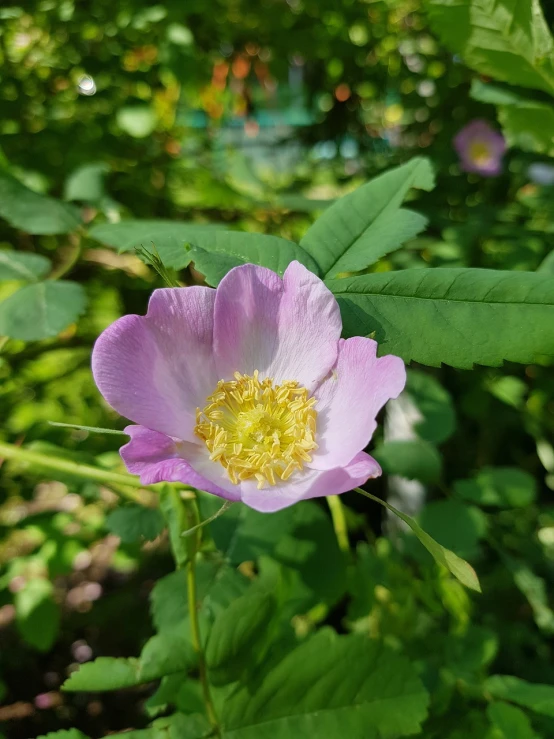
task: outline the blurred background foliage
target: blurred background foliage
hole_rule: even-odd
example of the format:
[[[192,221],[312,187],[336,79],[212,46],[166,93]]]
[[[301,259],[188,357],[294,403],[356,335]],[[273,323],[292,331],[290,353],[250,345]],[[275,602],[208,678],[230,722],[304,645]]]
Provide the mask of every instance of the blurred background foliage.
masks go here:
[[[0,195],[7,198],[11,176],[33,191],[67,201],[66,219],[80,212],[86,224],[114,223],[129,217],[207,222],[298,239],[324,205],[379,172],[420,152],[432,158],[438,177],[435,191],[418,194],[417,209],[430,219],[426,233],[373,266],[372,270],[432,266],[471,266],[521,270],[553,269],[554,180],[543,136],[515,135],[498,178],[463,173],[452,145],[453,136],[472,118],[508,125],[510,101],[482,91],[491,81],[455,49],[441,30],[441,3],[418,0],[187,0],[153,5],[142,0],[32,0],[0,7]],[[367,501],[345,495],[350,532],[358,557],[350,566],[338,556],[332,528],[317,504],[309,530],[314,549],[295,546],[307,527],[288,513],[253,537],[260,518],[247,512],[230,562],[249,578],[254,570],[279,572],[285,584],[282,609],[299,637],[325,622],[339,630],[368,633],[409,654],[431,694],[430,716],[424,727],[425,739],[527,739],[554,736],[554,698],[540,703],[504,693],[487,675],[508,674],[536,683],[554,684],[552,585],[554,580],[554,377],[549,363],[467,371],[412,368],[402,417],[411,418],[409,435],[378,440],[384,470],[396,474],[375,484],[376,495],[400,496],[437,540],[470,560],[480,573],[484,594],[475,598],[437,570],[413,541]],[[172,570],[167,539],[157,509],[119,508],[113,489],[4,461],[0,475],[0,719],[5,737],[24,739],[72,725],[92,735],[145,725],[164,702],[152,684],[120,693],[61,695],[58,687],[76,665],[101,655],[134,656],[152,634],[147,601],[156,580]],[[0,248],[45,258],[84,287],[89,306],[83,317],[55,337],[35,344],[3,339],[0,360],[0,433],[8,441],[118,469],[118,438],[48,426],[48,420],[114,428],[123,424],[102,402],[89,374],[90,348],[99,332],[124,312],[144,312],[149,293],[161,281],[131,250],[120,254],[86,235],[29,235],[25,212],[17,225],[0,222]],[[0,301],[21,286],[0,260]],[[398,470],[417,485],[409,498]],[[170,694],[182,711],[192,696]],[[554,22],[554,5],[543,4],[548,24]],[[33,262],[36,275],[49,269],[49,262]],[[536,94],[532,105],[547,104],[545,90]],[[220,523],[211,529],[216,543],[223,536]],[[200,279],[190,267],[182,276],[189,281]]]

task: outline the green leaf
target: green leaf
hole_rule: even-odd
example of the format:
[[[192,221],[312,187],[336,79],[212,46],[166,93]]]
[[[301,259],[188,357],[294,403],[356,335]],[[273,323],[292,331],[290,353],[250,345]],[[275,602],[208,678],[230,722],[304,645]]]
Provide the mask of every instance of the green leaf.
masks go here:
[[[268,625],[275,607],[275,602],[271,594],[264,592],[248,592],[232,602],[227,609],[221,611],[215,619],[209,634],[206,650],[206,660],[210,673],[210,680],[215,685],[222,685],[239,679],[242,672],[256,664],[263,654],[262,643],[267,634]]]
[[[138,505],[129,505],[127,506],[118,508],[110,513],[106,520],[106,525],[109,531],[118,536],[125,543],[135,542],[144,539],[150,541],[156,538],[163,530],[165,526],[165,521],[161,512],[157,509],[148,508]]]
[[[166,267],[179,270],[187,266],[191,262],[191,257],[184,245],[193,240],[194,236],[205,231],[211,232],[221,228],[213,224],[206,225],[162,220],[127,220],[112,224],[103,224],[95,226],[87,233],[90,237],[108,246],[115,248],[120,252],[134,251],[136,247],[144,247],[150,251],[155,248]]]
[[[384,472],[389,475],[397,475],[411,480],[415,479],[425,483],[437,482],[441,476],[442,459],[435,446],[425,440],[415,439],[409,440],[388,441],[378,445],[372,454],[382,467]]]
[[[501,702],[492,702],[487,708],[487,715],[493,726],[497,729],[499,733],[494,734],[494,739],[538,739],[526,714],[518,708],[507,703]]]
[[[49,580],[35,578],[27,581],[24,587],[15,594],[16,623],[22,638],[29,644],[41,652],[49,652],[59,633],[60,615],[60,610],[53,597],[53,586]]]
[[[428,373],[410,369],[407,373],[407,381],[406,390],[416,405],[423,417],[415,423],[414,429],[420,437],[435,444],[443,442],[454,433],[456,426],[456,416],[453,402],[449,393],[435,378]]]
[[[484,690],[493,697],[515,703],[543,715],[554,717],[554,685],[531,683],[513,676],[494,675],[485,679]]]
[[[83,165],[71,173],[65,183],[64,190],[64,199],[70,201],[81,201],[91,203],[99,203],[106,195],[104,181],[106,173],[110,171],[107,164],[102,162],[97,162]]]
[[[81,430],[94,433],[106,434],[111,435],[118,435],[129,436],[124,431],[115,429],[110,429],[99,427],[94,427],[75,424],[71,424],[60,422],[52,421],[48,421],[49,425],[56,427],[72,429]]]
[[[77,729],[72,728],[72,729],[53,732],[37,737],[37,739],[90,739]]]
[[[435,268],[431,269],[410,269],[394,272],[367,275],[328,282],[328,287],[336,294],[341,310],[345,334],[350,336],[371,334],[381,345],[381,353],[397,354],[407,361],[415,361],[432,366],[447,364],[460,368],[472,368],[474,364],[500,366],[504,360],[531,364],[543,355],[554,356],[554,282],[548,274],[472,269]]]
[[[86,304],[86,295],[82,286],[70,281],[46,281],[25,286],[0,303],[0,334],[25,341],[35,341],[55,336],[75,321],[84,312]]]
[[[176,713],[171,716],[158,719],[151,724],[151,726],[146,729],[134,731],[127,731],[112,735],[123,739],[205,739],[209,734],[210,728],[205,717],[197,714],[187,715],[180,713]]]
[[[503,133],[510,147],[519,147],[525,151],[554,156],[554,138],[551,133],[554,129],[554,106],[533,101],[522,100],[516,104],[500,106],[498,110],[498,119],[502,126]]]
[[[155,130],[157,122],[157,117],[153,108],[148,105],[130,105],[124,107],[117,111],[116,118],[119,127],[126,133],[135,138],[144,138],[148,136]]]
[[[537,486],[535,478],[529,473],[514,467],[493,467],[482,469],[474,479],[460,480],[454,482],[454,489],[457,494],[464,499],[481,505],[502,508],[522,508],[528,506],[535,500],[537,492]]]
[[[183,500],[181,499],[180,492],[170,485],[165,485],[160,492],[160,508],[168,527],[169,537],[173,555],[178,568],[182,567],[186,564],[188,557],[188,553],[186,539],[182,537],[182,533],[188,529],[189,525],[186,514]]]
[[[444,500],[442,501],[434,501],[425,505],[418,518],[422,529],[446,548],[453,551],[460,556],[467,557],[473,556],[477,553],[478,543],[486,534],[487,526],[487,520],[483,512],[472,506],[468,506],[456,500]]]
[[[79,210],[73,206],[34,192],[6,172],[0,171],[0,217],[4,218],[11,226],[30,234],[43,235],[68,233],[76,229],[81,223]]]
[[[142,650],[139,662],[139,670],[137,678],[141,683],[152,681],[171,674],[181,673],[190,669],[196,664],[197,658],[190,639],[190,626],[188,617],[172,630],[165,630],[149,639]]]
[[[546,273],[544,274],[554,275],[554,249],[546,256],[537,269],[537,272]]]
[[[445,567],[464,585],[469,588],[478,592],[482,592],[476,572],[471,565],[451,551],[447,549],[434,540],[414,519],[395,508],[385,501],[360,488],[356,488],[357,491],[374,501],[382,505],[400,518],[410,528],[420,541],[433,557],[437,563]]]
[[[247,232],[220,231],[211,233],[200,233],[191,238],[190,255],[196,269],[202,273],[210,285],[216,286],[229,270],[242,264],[251,263],[266,267],[282,276],[288,265],[295,260],[300,262],[313,272],[318,274],[318,265],[306,251],[295,243],[279,237]]]
[[[225,739],[260,739],[265,736],[274,739],[335,739],[342,736],[351,739],[377,739],[381,737],[399,737],[418,732],[427,713],[428,695],[408,660],[380,643],[357,635],[339,636],[326,627],[292,651],[270,671],[255,678],[255,691],[248,685],[240,686],[226,699],[222,715]]]
[[[139,675],[140,667],[139,660],[132,658],[122,658],[100,657],[93,661],[82,664],[63,684],[62,690],[66,692],[98,692],[116,690],[137,685],[141,682]]]
[[[43,256],[31,253],[19,252],[8,250],[0,250],[0,281],[7,280],[16,280],[34,282],[44,275],[50,270],[51,264],[50,260]]]
[[[463,0],[457,3],[450,0],[426,0],[432,28],[452,50],[462,55],[466,64],[480,73],[511,84],[542,90],[550,94],[554,93],[554,43],[541,9],[539,0],[529,0],[522,2],[515,0]]]
[[[343,272],[359,271],[374,263],[387,253],[398,248],[406,241],[417,235],[426,226],[426,219],[421,215],[400,207],[408,192],[413,187],[430,190],[434,187],[434,178],[430,161],[424,158],[416,157],[407,163],[383,174],[343,197],[326,210],[301,239],[300,244],[319,265],[321,274],[330,279]]]
[[[502,560],[512,574],[515,584],[527,600],[532,609],[534,618],[537,625],[544,632],[550,634],[554,634],[554,613],[549,604],[549,589],[545,580],[534,573],[525,563],[502,552]]]

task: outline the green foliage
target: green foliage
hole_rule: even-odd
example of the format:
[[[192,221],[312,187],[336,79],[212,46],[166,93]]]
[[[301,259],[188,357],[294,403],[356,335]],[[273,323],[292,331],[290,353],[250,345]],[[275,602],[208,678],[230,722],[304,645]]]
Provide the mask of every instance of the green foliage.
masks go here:
[[[497,731],[492,735],[498,739],[537,739],[537,736],[533,730],[530,721],[524,712],[517,708],[507,703],[499,702],[493,702],[487,708],[487,716]]]
[[[453,433],[456,427],[456,418],[454,405],[451,396],[434,376],[414,369],[408,371],[406,390],[415,403],[422,417],[415,425],[415,429],[420,437],[435,444],[446,441]]]
[[[41,255],[29,253],[19,253],[15,251],[2,250],[0,253],[0,281],[7,280],[14,280],[35,281],[44,276],[49,270],[51,265],[49,260]]]
[[[403,441],[388,441],[381,444],[374,450],[373,455],[380,465],[385,473],[398,475],[408,479],[416,479],[427,483],[436,482],[440,479],[442,462],[439,452],[432,444],[423,440],[415,439]]]
[[[0,303],[0,334],[26,341],[33,341],[55,336],[79,318],[83,314],[86,304],[86,295],[81,285],[67,281],[46,281],[25,286]]]
[[[532,362],[545,355],[554,356],[554,287],[549,275],[469,269],[439,269],[435,270],[408,270],[336,280],[327,283],[339,300],[346,335],[371,334],[380,344],[381,353],[399,354],[405,361],[414,361],[437,367],[442,363],[461,368],[470,368],[477,364],[497,367],[505,361]]]
[[[76,729],[71,729],[69,730],[63,730],[49,733],[49,734],[40,736],[36,739],[89,739],[85,735]]]
[[[300,241],[300,246],[310,254],[319,266],[321,274],[328,278],[336,277],[339,273],[359,271],[379,260],[384,255],[398,248],[422,231],[426,224],[426,218],[409,210],[400,207],[411,187],[431,190],[434,185],[433,171],[428,159],[416,158],[406,164],[380,176],[342,198],[326,210]]]
[[[536,482],[532,475],[518,468],[499,467],[487,469],[482,469],[475,479],[461,480],[454,482],[454,489],[457,494],[464,499],[481,505],[502,508],[525,507],[534,502],[536,495]]]
[[[152,540],[156,538],[162,531],[165,525],[164,517],[158,509],[151,509],[136,505],[132,505],[124,507],[120,507],[110,513],[106,520],[107,528],[113,533],[120,537],[123,542],[128,543],[143,539]]]
[[[66,681],[63,686],[64,691],[70,692],[77,691],[87,691],[94,692],[114,690],[135,686],[141,683],[140,674],[140,665],[137,659],[129,659],[101,657],[93,661],[82,665]]]
[[[46,652],[50,650],[58,636],[60,623],[60,610],[54,599],[54,590],[52,585],[48,580],[35,578],[28,581],[21,590],[16,593],[15,604],[18,629],[23,639],[34,648],[42,652]]]
[[[554,717],[554,686],[529,682],[513,676],[493,675],[485,681],[484,688],[493,697],[515,703],[539,714]]]

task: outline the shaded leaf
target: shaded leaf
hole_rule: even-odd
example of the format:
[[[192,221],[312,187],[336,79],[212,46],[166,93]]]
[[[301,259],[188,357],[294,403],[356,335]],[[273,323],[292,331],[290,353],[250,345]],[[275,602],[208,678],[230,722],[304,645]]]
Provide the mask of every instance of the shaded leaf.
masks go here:
[[[53,732],[37,737],[37,739],[90,739],[77,729],[72,728],[72,729]]]
[[[105,197],[106,193],[104,182],[106,173],[109,172],[109,166],[103,162],[97,162],[83,165],[71,173],[65,183],[64,190],[64,199],[70,201],[80,201],[92,203],[97,203]]]
[[[419,437],[436,444],[444,441],[452,435],[456,427],[456,416],[453,402],[449,393],[434,377],[427,373],[415,370],[408,370],[406,392],[410,395],[422,415],[422,419],[416,422],[414,428]]]
[[[502,508],[525,507],[529,505],[535,500],[537,492],[537,484],[535,478],[530,474],[518,468],[512,467],[493,467],[482,469],[475,478],[455,481],[454,486],[455,492],[464,499],[482,505]]]
[[[538,739],[526,714],[520,709],[507,703],[501,702],[492,702],[487,708],[487,715],[492,724],[499,732],[494,734],[494,739]]]
[[[515,703],[543,715],[554,717],[554,685],[531,683],[513,676],[501,675],[492,675],[485,680],[484,689],[494,697]]]
[[[487,526],[487,520],[484,514],[478,509],[472,506],[468,506],[456,500],[443,500],[429,503],[424,507],[419,516],[420,525],[427,533],[445,547],[464,557],[470,557],[476,554],[478,543],[486,534]]]
[[[115,734],[123,739],[203,739],[209,735],[209,726],[206,719],[202,716],[197,714],[187,715],[180,713],[176,713],[171,716],[158,719],[149,727],[145,729]]]
[[[46,281],[25,286],[0,303],[0,334],[25,341],[35,341],[55,336],[80,317],[85,310],[86,302],[86,295],[82,286],[70,281]]]
[[[26,582],[23,588],[15,594],[16,621],[18,629],[23,639],[29,644],[42,652],[49,652],[59,633],[60,615],[60,610],[53,597],[53,585],[48,580],[35,578]]]
[[[310,228],[299,243],[319,265],[321,274],[330,279],[342,272],[349,272],[362,270],[422,231],[426,224],[426,219],[417,213],[400,207],[411,187],[431,190],[434,186],[433,170],[428,159],[417,157],[407,163],[384,173],[340,199],[330,206]]]
[[[153,540],[161,533],[165,526],[165,521],[161,512],[157,509],[148,508],[138,505],[129,505],[124,507],[120,507],[108,514],[106,521],[106,526],[110,532],[120,537],[121,540],[126,543],[138,541],[142,539]]]
[[[498,366],[506,360],[524,363],[532,362],[545,355],[554,356],[554,282],[548,274],[472,269],[435,268],[431,269],[413,269],[334,280],[326,283],[338,298],[346,336],[372,334],[380,344],[380,352],[399,355],[406,361],[414,361],[437,367],[442,363],[461,368],[471,368],[475,364]]]
[[[441,476],[442,459],[435,446],[422,439],[387,441],[377,446],[372,454],[379,463],[386,474],[399,476],[409,479],[415,479],[425,483],[436,482]]]
[[[43,256],[37,254],[13,251],[9,250],[0,250],[0,281],[7,280],[19,280],[23,281],[34,282],[44,275],[50,270],[51,264],[50,260]]]

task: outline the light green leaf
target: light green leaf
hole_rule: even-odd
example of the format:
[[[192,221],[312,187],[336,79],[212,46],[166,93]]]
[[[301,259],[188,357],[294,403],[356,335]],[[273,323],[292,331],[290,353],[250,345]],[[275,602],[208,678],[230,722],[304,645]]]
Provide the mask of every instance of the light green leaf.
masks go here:
[[[76,320],[84,312],[86,304],[86,294],[81,285],[67,281],[46,281],[25,286],[0,303],[0,334],[25,341],[39,340],[55,336]]]
[[[171,716],[158,719],[146,729],[134,731],[118,733],[113,735],[122,739],[204,739],[209,736],[210,728],[205,717],[199,714],[187,715],[180,713],[176,713]]]
[[[142,650],[139,662],[138,680],[142,683],[147,682],[172,674],[180,673],[188,670],[196,664],[197,659],[190,637],[190,625],[187,617],[179,626],[171,630],[165,630],[149,639]]]
[[[408,192],[412,187],[430,190],[434,187],[434,176],[429,160],[418,157],[383,174],[343,197],[326,210],[301,239],[300,244],[319,265],[321,274],[330,279],[343,272],[359,271],[374,263],[387,253],[400,247],[404,242],[418,234],[426,226],[426,219],[421,215],[400,207]]]
[[[118,223],[96,225],[87,233],[92,238],[116,249],[120,252],[134,251],[136,247],[143,247],[150,251],[155,248],[166,267],[177,269],[181,269],[187,266],[191,260],[190,254],[185,247],[185,243],[190,243],[198,233],[206,231],[212,232],[220,228],[217,224],[200,224],[161,220],[126,220]]]
[[[78,692],[83,691],[98,692],[115,690],[140,684],[139,673],[140,666],[138,660],[133,658],[122,658],[100,657],[93,661],[82,664],[63,684],[62,690],[66,692]]]
[[[526,714],[518,708],[507,703],[501,702],[492,702],[487,708],[487,716],[497,731],[491,739],[538,739]]]
[[[6,172],[0,170],[0,216],[6,220],[12,226],[27,233],[36,235],[63,234],[73,231],[81,224],[81,220],[78,208],[32,191]]]
[[[389,475],[397,475],[411,480],[415,479],[425,483],[435,482],[440,478],[442,463],[441,457],[434,445],[422,439],[387,441],[376,447],[372,454],[382,467],[384,472]]]
[[[456,418],[454,406],[451,396],[435,377],[425,372],[411,369],[407,371],[407,380],[406,391],[411,397],[422,415],[422,419],[415,423],[414,429],[420,437],[435,444],[443,442],[451,436],[456,427]]]
[[[502,560],[512,574],[515,584],[527,600],[532,609],[534,618],[537,625],[544,632],[550,634],[554,634],[554,613],[549,604],[549,591],[546,581],[537,575],[523,562],[502,552]]]
[[[42,652],[48,652],[59,634],[60,613],[59,608],[54,600],[52,583],[48,580],[35,578],[27,581],[24,587],[15,594],[16,623],[22,638],[29,644]]]
[[[426,0],[432,28],[452,50],[462,55],[466,64],[480,73],[511,84],[541,90],[554,94],[554,43],[541,9],[539,0],[462,0],[457,2],[452,0]]]
[[[167,524],[169,535],[171,550],[178,568],[180,568],[185,565],[188,559],[188,552],[186,539],[182,538],[182,533],[189,528],[189,524],[186,514],[184,503],[180,496],[180,492],[172,486],[166,485],[160,490],[160,508]]]
[[[131,105],[124,107],[117,111],[116,118],[119,127],[126,133],[135,138],[144,138],[148,136],[155,130],[157,122],[157,117],[153,108],[148,105]]]
[[[464,480],[454,481],[454,489],[456,493],[466,500],[482,505],[502,508],[525,507],[533,502],[537,493],[537,486],[535,478],[529,473],[514,467],[493,467],[482,469],[475,478]]]
[[[406,361],[415,361],[436,367],[442,363],[461,368],[471,368],[475,364],[498,366],[506,360],[528,364],[545,355],[554,356],[554,282],[548,274],[472,269],[435,268],[431,269],[413,269],[328,281],[328,285],[337,297],[342,313],[345,335],[371,334],[381,344],[380,352],[400,355]]]
[[[72,728],[72,729],[53,732],[37,737],[37,739],[90,739],[77,729]]]
[[[381,737],[401,737],[418,732],[427,713],[428,695],[407,659],[378,642],[356,635],[338,636],[327,627],[289,653],[275,668],[255,678],[256,691],[247,686],[240,686],[226,699],[222,715],[225,739],[260,739],[266,737],[273,739],[335,739],[342,736],[351,739],[377,739]]]
[[[64,188],[64,199],[70,201],[80,201],[92,203],[97,203],[105,197],[106,193],[104,182],[105,176],[109,169],[108,164],[101,162],[97,162],[82,165],[77,170],[73,171],[66,181]]]
[[[546,273],[544,274],[554,275],[554,250],[548,254],[542,262],[537,269],[537,272]]]
[[[464,585],[469,588],[478,592],[482,592],[476,572],[471,565],[451,551],[447,549],[434,540],[427,532],[423,530],[416,520],[403,513],[385,501],[360,488],[355,488],[358,492],[383,506],[399,517],[410,528],[420,541],[433,557],[437,563],[445,567]]]
[[[50,270],[51,264],[50,260],[43,256],[31,253],[19,252],[8,250],[0,250],[0,281],[7,280],[16,280],[34,282],[44,275]]]
[[[242,672],[258,663],[263,654],[262,643],[267,635],[268,625],[275,607],[274,598],[268,593],[260,591],[246,593],[232,602],[227,609],[221,611],[215,619],[209,634],[206,650],[206,660],[210,673],[210,681],[216,685],[222,685],[239,679]]]
[[[158,509],[148,508],[138,505],[130,505],[120,507],[109,513],[106,521],[106,525],[109,531],[117,536],[125,543],[139,541],[143,539],[150,541],[156,538],[163,530],[165,526],[165,521],[163,515]]]
[[[256,264],[270,269],[282,276],[288,265],[295,260],[300,262],[313,272],[318,273],[317,265],[307,252],[295,243],[279,237],[245,232],[220,231],[212,233],[200,233],[191,238],[190,254],[196,269],[202,273],[209,284],[216,286],[229,270],[236,266],[248,263]]]
[[[515,703],[543,715],[554,717],[554,685],[531,683],[513,676],[493,675],[485,680],[484,689],[493,697]]]
[[[49,421],[49,425],[56,427],[66,428],[71,429],[81,430],[94,433],[106,434],[111,435],[118,435],[129,436],[124,431],[115,429],[109,429],[98,427],[94,427],[75,424],[70,424],[61,422]]]

